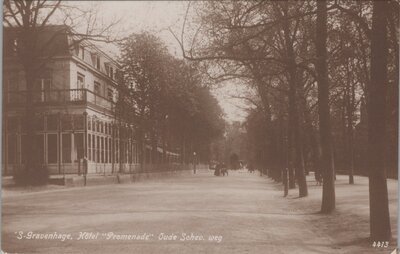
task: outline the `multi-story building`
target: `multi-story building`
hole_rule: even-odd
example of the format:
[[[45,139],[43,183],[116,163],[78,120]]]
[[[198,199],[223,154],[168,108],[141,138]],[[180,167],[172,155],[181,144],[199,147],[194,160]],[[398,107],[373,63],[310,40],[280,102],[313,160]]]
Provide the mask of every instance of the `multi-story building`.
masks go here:
[[[80,165],[85,155],[88,161],[88,173],[114,172],[134,170],[138,165],[138,153],[132,126],[120,122],[115,115],[115,107],[118,96],[116,76],[119,68],[118,63],[92,43],[76,38],[71,34],[59,32],[64,26],[50,26],[40,32],[40,38],[51,38],[52,56],[46,55],[45,65],[37,75],[32,92],[35,117],[32,125],[35,132],[35,156],[40,164],[46,166],[51,174],[76,173],[81,169]],[[21,124],[26,114],[26,108],[27,90],[24,70],[18,60],[18,38],[15,30],[5,28],[4,33],[3,90],[3,174],[10,174],[18,167],[24,165],[27,147],[25,125]]]

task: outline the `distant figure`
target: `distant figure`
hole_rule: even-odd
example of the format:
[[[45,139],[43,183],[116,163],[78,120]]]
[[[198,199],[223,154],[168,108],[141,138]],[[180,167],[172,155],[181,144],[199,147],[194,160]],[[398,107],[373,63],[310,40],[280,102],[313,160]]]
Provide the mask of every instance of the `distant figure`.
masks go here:
[[[230,168],[235,170],[239,168],[239,156],[235,153],[233,153],[230,157]]]
[[[218,162],[215,167],[214,175],[216,176],[220,176],[221,170],[221,163]]]
[[[248,172],[253,173],[254,172],[254,168],[252,164],[250,163],[248,167]]]
[[[86,156],[84,156],[82,160],[83,174],[86,175],[87,175],[88,169],[88,161]]]
[[[84,186],[86,186],[87,182],[88,165],[88,161],[86,156],[84,156],[82,160],[83,170]]]
[[[223,163],[222,162],[221,169],[222,175],[225,176],[225,173],[228,177],[228,169],[227,169],[225,164]]]
[[[317,185],[318,187],[318,185],[322,185],[323,181],[322,175],[320,170],[316,170],[315,173],[315,178]]]

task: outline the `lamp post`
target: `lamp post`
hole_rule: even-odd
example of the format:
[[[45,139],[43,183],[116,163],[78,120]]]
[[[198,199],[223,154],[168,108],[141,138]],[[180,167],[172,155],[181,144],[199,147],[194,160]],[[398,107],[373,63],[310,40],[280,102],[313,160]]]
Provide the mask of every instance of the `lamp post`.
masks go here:
[[[167,145],[168,125],[168,116],[169,118],[168,114],[166,114],[164,120],[165,118],[164,125],[164,129],[163,146],[163,161],[164,163],[168,163],[167,158],[167,151],[166,149]]]
[[[57,143],[58,147],[57,151],[58,153],[58,169],[59,175],[61,172],[61,142],[61,138],[62,120],[63,114],[60,112],[58,112],[58,137]],[[64,168],[63,169],[63,175],[65,175]]]
[[[88,127],[87,120],[87,111],[83,112],[84,120],[83,118],[84,124],[84,135],[83,142],[84,147],[82,164],[83,168],[84,184],[84,186],[86,186],[88,167],[87,152],[88,148],[87,143],[88,145],[87,136],[88,138],[87,132],[88,134],[87,125]],[[79,157],[78,160],[80,160]]]
[[[196,174],[196,162],[197,164],[196,160],[197,156],[196,158],[196,152],[193,152],[193,162],[194,170],[194,174]]]

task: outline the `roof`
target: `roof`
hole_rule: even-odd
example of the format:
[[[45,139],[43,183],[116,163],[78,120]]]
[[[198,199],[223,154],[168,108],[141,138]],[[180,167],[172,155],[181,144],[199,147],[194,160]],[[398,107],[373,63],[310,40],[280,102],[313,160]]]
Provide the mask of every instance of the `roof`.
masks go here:
[[[32,30],[32,42],[35,41],[37,42],[34,50],[42,56],[61,55],[70,55],[70,50],[68,44],[68,34],[70,31],[69,27],[62,25],[56,26],[55,24],[50,26],[39,27]],[[4,50],[5,56],[10,56],[11,50],[13,50],[9,47],[13,45],[16,39],[18,43],[18,39],[21,35],[22,29],[20,28],[12,28],[6,27],[3,31]],[[19,47],[22,45],[18,45]]]
[[[37,45],[36,50],[40,51],[40,56],[61,56],[72,55],[72,43],[73,39],[78,40],[79,36],[75,35],[76,33],[73,29],[66,25],[47,25],[47,26],[35,28],[35,36],[37,36]],[[9,56],[11,52],[9,47],[13,44],[15,38],[18,38],[22,29],[18,27],[17,28],[5,27],[4,30],[4,34],[5,56]],[[96,45],[88,39],[84,39],[81,43],[86,45],[93,49],[100,55],[107,59],[107,61],[111,62],[119,67],[119,63],[107,54]]]

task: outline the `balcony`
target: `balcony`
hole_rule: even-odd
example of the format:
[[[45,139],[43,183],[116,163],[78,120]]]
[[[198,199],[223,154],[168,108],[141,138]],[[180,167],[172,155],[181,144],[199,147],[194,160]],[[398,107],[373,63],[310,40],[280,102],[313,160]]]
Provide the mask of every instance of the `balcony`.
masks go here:
[[[115,103],[108,99],[92,92],[86,89],[69,89],[63,90],[39,90],[32,91],[31,99],[33,104],[39,106],[58,106],[79,105],[83,105],[99,107],[106,110],[113,111],[115,107]],[[5,95],[7,95],[6,100],[8,106],[22,106],[26,105],[27,97],[27,91],[10,91]]]

